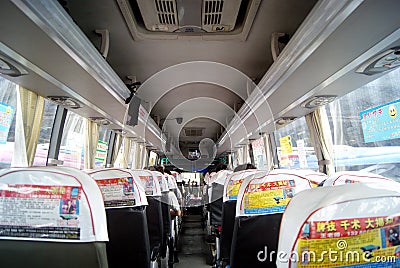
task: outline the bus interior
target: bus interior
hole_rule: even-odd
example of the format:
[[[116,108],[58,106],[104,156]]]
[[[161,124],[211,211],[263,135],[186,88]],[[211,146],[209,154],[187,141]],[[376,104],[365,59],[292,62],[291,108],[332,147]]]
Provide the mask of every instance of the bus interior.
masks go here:
[[[3,0],[0,5],[0,259],[5,267],[216,267],[400,267],[400,67],[400,0],[40,0]]]

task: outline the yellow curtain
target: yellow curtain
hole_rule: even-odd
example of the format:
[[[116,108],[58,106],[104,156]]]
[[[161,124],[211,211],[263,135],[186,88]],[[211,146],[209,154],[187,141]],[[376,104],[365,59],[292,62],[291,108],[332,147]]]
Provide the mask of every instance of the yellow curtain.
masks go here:
[[[329,122],[327,117],[325,107],[321,107],[316,110],[310,114],[306,115],[306,120],[308,128],[310,132],[310,140],[314,147],[318,161],[319,167],[319,171],[325,173],[329,175],[335,172],[334,167],[334,160],[332,138]]]
[[[17,93],[17,100],[16,123],[15,134],[14,153],[11,166],[30,166],[33,164],[40,133],[41,126],[44,110],[44,98],[29,90],[19,86]]]
[[[85,127],[86,131],[85,132],[85,137],[84,158],[84,168],[87,169],[92,169],[94,168],[94,164],[99,136],[99,128],[98,124],[88,119],[85,119],[86,122]]]

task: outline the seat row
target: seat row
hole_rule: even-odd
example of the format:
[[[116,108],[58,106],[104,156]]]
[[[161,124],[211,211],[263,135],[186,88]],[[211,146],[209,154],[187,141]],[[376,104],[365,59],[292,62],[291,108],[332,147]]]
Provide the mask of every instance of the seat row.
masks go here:
[[[106,169],[83,172],[70,167],[34,167],[0,170],[0,257],[4,267],[129,267],[172,267],[173,263],[174,240],[177,236],[176,219],[170,212],[172,208],[170,198],[172,192],[178,190],[174,177],[154,171],[142,170]]]
[[[270,172],[257,170],[245,170],[226,175],[224,179],[215,175],[210,181],[211,203],[210,208],[222,201],[221,210],[210,209],[211,220],[220,214],[220,221],[210,221],[211,228],[221,231],[216,233],[217,253],[215,266],[222,267],[336,267],[340,266],[353,267],[372,267],[370,263],[381,259],[393,261],[376,267],[398,267],[400,254],[400,184],[389,179],[375,174],[363,172],[339,172],[329,177],[317,172],[302,170],[275,170]],[[218,196],[219,188],[216,184],[223,185],[223,194]],[[355,260],[342,257],[355,255]]]

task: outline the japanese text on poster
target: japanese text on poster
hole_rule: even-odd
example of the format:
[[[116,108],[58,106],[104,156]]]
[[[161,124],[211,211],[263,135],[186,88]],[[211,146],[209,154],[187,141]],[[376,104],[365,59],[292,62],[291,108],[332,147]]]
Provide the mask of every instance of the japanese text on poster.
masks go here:
[[[387,140],[393,139],[400,138],[400,116],[398,115],[398,111],[400,108],[400,99],[377,107],[360,112],[360,118],[365,142],[371,142]]]

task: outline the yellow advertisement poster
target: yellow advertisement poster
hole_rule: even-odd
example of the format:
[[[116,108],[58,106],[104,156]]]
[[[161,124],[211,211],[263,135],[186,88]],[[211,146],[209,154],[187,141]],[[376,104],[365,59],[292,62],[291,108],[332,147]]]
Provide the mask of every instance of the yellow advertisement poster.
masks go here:
[[[295,182],[292,180],[287,180],[281,181],[268,182],[260,184],[250,184],[244,196],[243,210],[245,214],[267,214],[282,213],[286,207],[290,199],[294,196],[294,192]]]
[[[239,189],[243,181],[243,179],[239,179],[241,180],[231,181],[230,184],[228,186],[228,199],[231,200],[236,200],[238,195]]]
[[[314,222],[306,223],[303,227],[303,232],[298,242],[298,267],[316,268],[325,267],[352,267],[357,268],[366,267],[370,268],[374,267],[400,267],[400,251],[399,224],[392,218],[379,217],[377,218],[364,218],[346,219],[323,222]],[[379,221],[382,225],[377,225]],[[355,232],[354,227],[358,228]],[[328,225],[330,229],[328,232]]]
[[[289,135],[281,138],[280,137],[280,141],[281,153],[283,155],[287,155],[293,152],[292,144],[291,139],[291,138]]]

